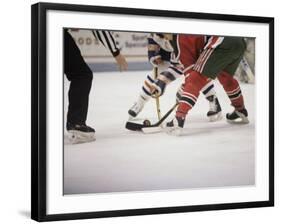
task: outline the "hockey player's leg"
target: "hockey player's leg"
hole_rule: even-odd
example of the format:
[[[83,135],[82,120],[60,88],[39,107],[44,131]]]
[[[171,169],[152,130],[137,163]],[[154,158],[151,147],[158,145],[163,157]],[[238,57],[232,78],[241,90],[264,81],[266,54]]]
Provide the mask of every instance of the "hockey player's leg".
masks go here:
[[[220,104],[215,92],[214,85],[212,81],[209,81],[202,89],[201,91],[205,96],[209,103],[209,110],[207,113],[207,117],[208,117],[210,122],[212,122],[217,121],[222,119],[222,112]],[[176,101],[179,102],[181,96],[184,91],[184,84],[182,84],[178,90],[176,94]]]
[[[140,93],[137,100],[128,111],[129,116],[129,120],[134,118],[141,112],[143,108],[147,101],[148,102],[151,98],[151,87],[154,82],[154,79],[149,75],[148,74],[145,80]]]
[[[145,79],[139,95],[138,98],[131,107],[128,111],[129,116],[129,120],[130,120],[136,117],[142,110],[144,106],[151,98],[152,92],[151,90],[156,78],[157,78],[157,74],[155,75],[156,74],[152,75],[147,75],[146,79]],[[163,63],[158,65],[157,68],[158,72],[157,73],[159,74],[164,71],[167,70],[170,64],[169,62],[165,61]]]
[[[213,37],[218,39],[218,43],[207,48],[204,51],[201,55],[208,54],[203,61],[198,61],[194,67],[196,71],[198,71],[208,77],[213,78],[218,77],[219,81],[223,86],[235,110],[232,114],[227,114],[226,118],[228,122],[235,123],[246,123],[248,122],[246,110],[244,104],[243,97],[238,82],[233,77],[234,74],[240,62],[244,52],[245,48],[245,44],[243,38],[237,37]]]
[[[205,86],[208,81],[208,78],[195,71],[191,71],[190,75],[184,84],[184,88],[179,101],[179,105],[177,109],[175,118],[166,124],[166,129],[168,134],[176,135],[180,135],[184,126],[185,120],[185,118],[188,112],[195,104],[199,95],[201,89]]]
[[[222,72],[218,77],[219,80],[227,94],[231,102],[231,105],[235,108],[233,112],[231,113],[227,113],[226,118],[229,123],[240,124],[245,124],[249,123],[248,117],[248,113],[245,107],[244,102],[243,96],[238,81],[231,75],[226,72]]]
[[[216,91],[215,90],[213,81],[209,81],[202,89],[201,91],[205,96],[209,103],[209,111],[207,112],[207,116],[211,122],[217,121],[222,119],[222,112],[220,104],[218,99],[216,95]]]

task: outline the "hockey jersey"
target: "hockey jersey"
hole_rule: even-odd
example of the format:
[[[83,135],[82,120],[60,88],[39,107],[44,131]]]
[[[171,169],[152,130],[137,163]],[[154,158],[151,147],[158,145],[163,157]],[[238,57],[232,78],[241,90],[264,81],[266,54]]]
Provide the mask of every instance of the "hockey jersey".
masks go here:
[[[203,50],[207,40],[207,37],[203,35],[176,34],[175,34],[174,34],[172,39],[171,42],[171,46],[172,44],[174,50],[171,54],[170,61],[171,64],[167,70],[164,75],[172,81],[184,74],[188,73],[189,70],[193,67],[197,60],[200,54]]]

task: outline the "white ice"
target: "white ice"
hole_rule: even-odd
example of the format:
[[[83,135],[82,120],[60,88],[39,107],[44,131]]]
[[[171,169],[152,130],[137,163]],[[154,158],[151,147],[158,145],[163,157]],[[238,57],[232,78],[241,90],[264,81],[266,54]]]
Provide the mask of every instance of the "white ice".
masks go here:
[[[170,136],[163,132],[154,134],[145,134],[124,129],[128,116],[127,112],[137,97],[145,77],[151,71],[127,72],[95,73],[90,98],[87,124],[96,128],[96,142],[72,145],[65,143],[64,150],[64,194],[100,193],[159,190],[216,187],[255,185],[255,86],[251,84],[240,84],[243,93],[246,106],[248,110],[250,123],[246,125],[232,125],[223,120],[213,123],[209,123],[206,115],[208,108],[208,103],[201,94],[196,105],[188,115],[185,125],[183,137]],[[178,80],[170,85],[160,101],[162,114],[166,112],[175,102],[175,93],[182,80]],[[145,107],[139,116],[139,123],[144,119],[149,119],[153,122],[158,119],[153,98]],[[220,84],[215,82],[216,91],[224,114],[233,110],[229,100]],[[65,113],[68,104],[67,93],[69,83],[65,80]],[[172,119],[173,113],[167,120]]]

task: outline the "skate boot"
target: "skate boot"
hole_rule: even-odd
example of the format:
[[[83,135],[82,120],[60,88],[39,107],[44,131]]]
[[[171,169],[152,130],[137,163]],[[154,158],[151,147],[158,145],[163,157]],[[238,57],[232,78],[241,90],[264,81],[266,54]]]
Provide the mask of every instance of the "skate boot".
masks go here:
[[[231,113],[227,113],[226,116],[227,122],[233,124],[245,124],[249,123],[248,117],[248,113],[246,109],[245,108],[241,110],[235,110]]]
[[[69,140],[71,144],[83,143],[88,142],[95,141],[95,130],[89,126],[88,127],[85,123],[79,124],[73,124],[69,122],[67,122],[67,127],[66,127],[69,134]]]
[[[185,121],[185,118],[183,117],[175,117],[174,119],[169,122],[166,123],[166,132],[169,134],[177,136],[180,136],[183,130],[184,125]]]
[[[145,100],[144,100],[140,98],[139,98],[137,102],[135,102],[131,108],[130,108],[128,112],[129,116],[129,120],[130,120],[136,117],[142,110],[144,106],[145,102]]]
[[[212,122],[217,121],[222,119],[221,107],[217,97],[215,95],[211,95],[213,96],[210,96],[206,98],[209,102],[209,111],[207,113],[207,117],[208,117],[210,122]]]

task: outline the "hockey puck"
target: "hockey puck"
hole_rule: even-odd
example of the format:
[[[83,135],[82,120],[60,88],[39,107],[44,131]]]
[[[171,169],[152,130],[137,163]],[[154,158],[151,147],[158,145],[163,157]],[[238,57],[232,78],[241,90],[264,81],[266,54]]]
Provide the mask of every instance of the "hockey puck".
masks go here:
[[[147,119],[143,121],[143,125],[146,126],[150,126],[151,124],[151,122]]]

